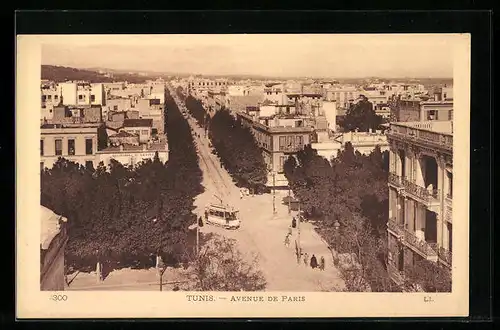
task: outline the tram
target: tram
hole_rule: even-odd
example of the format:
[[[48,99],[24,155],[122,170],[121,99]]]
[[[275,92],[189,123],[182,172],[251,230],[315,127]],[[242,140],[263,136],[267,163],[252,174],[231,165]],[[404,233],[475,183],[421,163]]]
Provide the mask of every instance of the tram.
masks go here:
[[[212,203],[206,206],[205,211],[205,221],[210,224],[223,227],[226,229],[238,229],[240,226],[239,211],[227,205],[225,205],[221,202],[222,203]]]

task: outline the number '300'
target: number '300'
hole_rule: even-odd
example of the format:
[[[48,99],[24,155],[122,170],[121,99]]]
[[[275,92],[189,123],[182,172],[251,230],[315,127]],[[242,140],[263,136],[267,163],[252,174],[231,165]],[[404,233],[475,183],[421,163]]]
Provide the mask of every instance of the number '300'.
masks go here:
[[[50,299],[54,301],[66,301],[67,299],[67,295],[60,295],[54,294],[53,296],[52,294]]]

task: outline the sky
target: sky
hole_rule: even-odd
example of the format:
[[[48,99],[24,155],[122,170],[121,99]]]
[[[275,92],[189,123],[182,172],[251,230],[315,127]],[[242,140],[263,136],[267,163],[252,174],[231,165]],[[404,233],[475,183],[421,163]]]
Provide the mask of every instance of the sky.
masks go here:
[[[401,35],[397,34],[375,35],[343,35],[327,34],[263,35],[242,34],[234,35],[100,35],[44,36],[42,50],[42,64],[65,66],[80,68],[106,68],[120,70],[131,70],[212,75],[241,74],[287,77],[317,77],[340,78],[382,77],[393,78],[451,78],[453,74],[453,51],[454,39],[460,35]]]

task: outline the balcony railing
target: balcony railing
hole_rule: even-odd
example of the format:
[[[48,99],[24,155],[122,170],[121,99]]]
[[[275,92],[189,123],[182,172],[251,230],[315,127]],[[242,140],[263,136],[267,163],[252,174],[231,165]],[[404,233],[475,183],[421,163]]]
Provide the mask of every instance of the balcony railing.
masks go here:
[[[437,257],[437,248],[434,243],[429,243],[419,238],[413,233],[405,229],[404,234],[404,240],[405,244],[410,246],[414,248],[418,251],[427,259],[431,260],[436,261]]]
[[[452,214],[453,212],[452,201],[447,195],[447,197],[445,200],[445,217],[446,221],[451,222],[452,222]]]
[[[300,144],[296,144],[298,145],[283,146],[279,146],[279,151],[290,152],[295,152],[299,151],[303,149],[304,145]]]
[[[405,232],[404,226],[400,223],[397,222],[396,218],[390,218],[387,224],[388,225],[388,229],[398,236],[399,237],[404,237],[404,230]]]
[[[432,127],[432,123],[423,123],[409,124],[403,125],[401,124],[391,123],[389,134],[399,135],[399,136],[414,140],[432,144],[432,145],[436,145],[446,148],[444,149],[452,150],[453,146],[453,135],[451,134],[442,133],[431,131]]]
[[[389,172],[388,179],[389,183],[390,183],[396,186],[401,187],[402,187],[402,177],[392,172]]]
[[[450,266],[452,265],[452,252],[442,247],[441,246],[438,250],[438,255],[440,259]]]
[[[439,189],[434,189],[430,190],[420,186],[413,182],[405,179],[403,179],[403,185],[405,189],[405,193],[406,192],[422,200],[427,203],[433,202],[438,200],[439,193]]]

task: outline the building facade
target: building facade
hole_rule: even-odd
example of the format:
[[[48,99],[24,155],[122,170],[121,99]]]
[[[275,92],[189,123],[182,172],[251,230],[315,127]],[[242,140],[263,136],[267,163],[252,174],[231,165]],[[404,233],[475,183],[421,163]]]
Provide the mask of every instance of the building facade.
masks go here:
[[[65,288],[65,262],[64,253],[68,238],[66,229],[67,219],[56,214],[46,207],[41,206],[40,255],[40,291],[63,291]]]
[[[414,265],[418,260],[425,259],[438,263],[451,269],[452,261],[452,217],[453,185],[453,121],[421,121],[419,122],[407,122],[391,123],[387,135],[390,148],[389,201],[388,242],[388,269],[390,277],[397,283],[403,283],[405,276],[405,271]]]
[[[82,124],[77,126],[60,124],[45,124],[41,126],[40,153],[40,165],[41,169],[48,168],[52,168],[53,164],[61,157],[74,162],[87,166],[92,166],[95,168],[98,164],[96,153],[98,149],[100,135],[98,130],[102,129],[102,124]]]
[[[283,187],[289,186],[284,173],[283,166],[288,157],[296,154],[306,146],[311,143],[311,136],[314,130],[312,127],[304,125],[304,120],[300,118],[291,118],[286,122],[278,118],[274,119],[263,119],[262,123],[256,118],[244,113],[237,113],[237,116],[243,125],[250,128],[256,140],[259,147],[261,148],[263,157],[268,169],[268,186]]]

